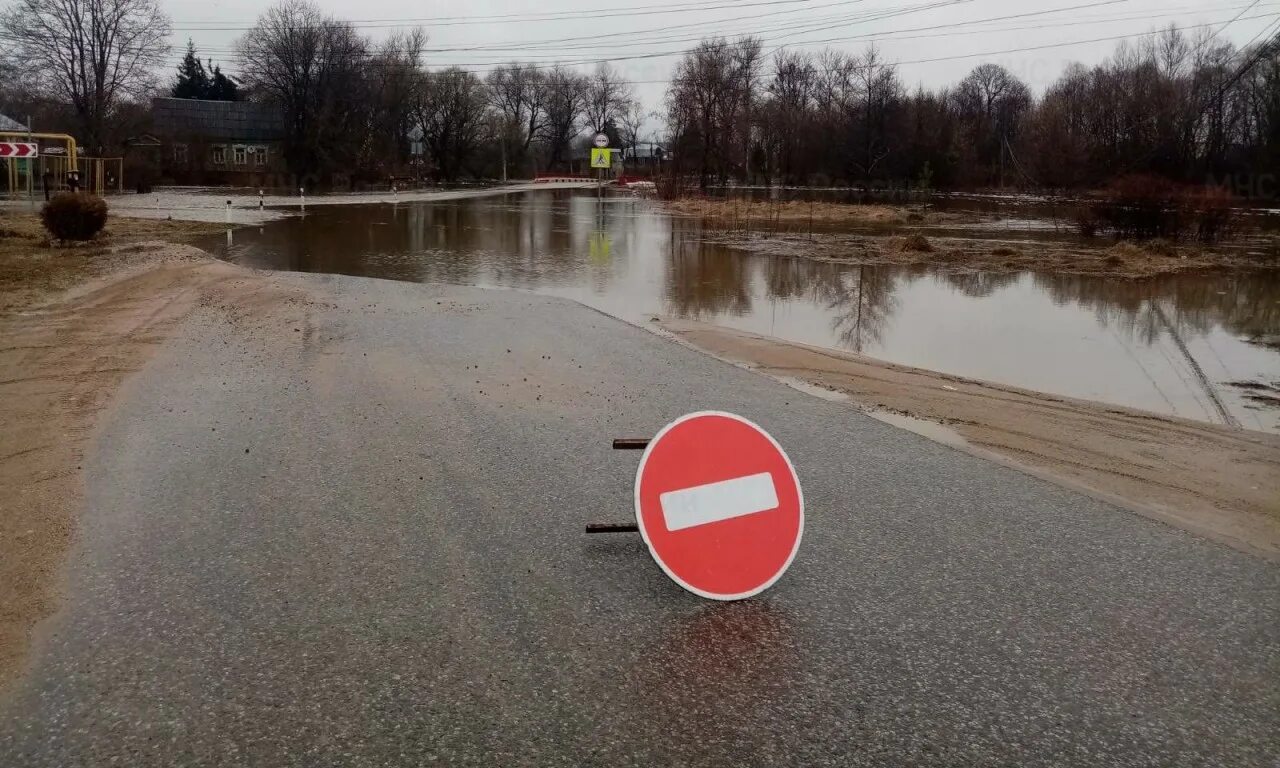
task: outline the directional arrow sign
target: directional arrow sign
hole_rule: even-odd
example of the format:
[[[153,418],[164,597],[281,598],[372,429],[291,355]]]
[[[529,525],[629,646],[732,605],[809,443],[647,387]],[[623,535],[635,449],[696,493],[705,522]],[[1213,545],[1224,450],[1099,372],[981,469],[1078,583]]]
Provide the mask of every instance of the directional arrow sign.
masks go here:
[[[0,158],[17,158],[36,157],[39,153],[38,145],[36,143],[16,142],[0,142]]]
[[[640,462],[635,485],[635,506],[639,530],[659,566],[680,586],[700,596],[720,600],[744,599],[771,587],[789,567],[799,547],[804,525],[804,500],[793,465],[776,441],[756,424],[730,413],[705,411],[686,415],[669,424],[650,442]]]

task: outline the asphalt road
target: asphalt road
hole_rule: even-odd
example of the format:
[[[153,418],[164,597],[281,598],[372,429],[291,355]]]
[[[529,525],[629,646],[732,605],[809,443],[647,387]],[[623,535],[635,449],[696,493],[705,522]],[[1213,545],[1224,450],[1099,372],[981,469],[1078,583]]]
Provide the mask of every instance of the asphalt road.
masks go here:
[[[88,460],[84,526],[68,577],[66,609],[52,621],[27,674],[0,703],[0,764],[7,766],[150,765],[886,765],[1275,766],[1280,749],[1280,567],[938,445],[702,355],[569,302],[521,294],[315,276],[287,276],[333,297],[298,326],[274,331],[211,309],[198,314],[123,391]],[[806,537],[792,569],[770,592],[739,604],[712,604],[681,591],[648,557],[637,535],[585,537],[584,522],[629,519],[636,453],[609,450],[614,436],[647,436],[683,412],[711,408],[738,412],[771,430],[797,464],[807,503]]]

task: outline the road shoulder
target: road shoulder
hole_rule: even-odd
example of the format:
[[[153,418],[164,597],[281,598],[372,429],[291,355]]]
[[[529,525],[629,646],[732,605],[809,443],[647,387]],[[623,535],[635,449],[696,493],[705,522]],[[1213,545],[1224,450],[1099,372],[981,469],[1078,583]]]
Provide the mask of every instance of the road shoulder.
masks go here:
[[[1280,559],[1280,436],[1165,417],[1132,409],[1051,395],[883,362],[862,356],[804,345],[693,321],[664,320],[662,328],[697,349],[776,378],[806,384],[847,397],[857,407],[930,438],[1091,494],[1130,510],[1270,559]]]
[[[190,246],[151,242],[113,251],[94,264],[68,268],[57,280],[64,289],[45,302],[30,305],[26,293],[15,300],[20,308],[0,318],[0,428],[6,443],[0,458],[0,492],[6,514],[0,515],[0,653],[0,684],[21,668],[36,623],[57,610],[62,563],[74,542],[83,492],[82,462],[100,413],[110,405],[124,379],[144,365],[174,327],[196,307],[209,302],[246,307],[281,301],[288,296],[267,277],[218,261]]]

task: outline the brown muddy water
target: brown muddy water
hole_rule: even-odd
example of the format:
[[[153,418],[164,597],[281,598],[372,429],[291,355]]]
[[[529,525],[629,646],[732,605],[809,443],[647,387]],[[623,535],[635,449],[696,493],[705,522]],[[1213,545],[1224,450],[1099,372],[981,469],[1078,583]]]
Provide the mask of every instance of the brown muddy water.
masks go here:
[[[745,254],[702,242],[700,222],[665,215],[654,202],[577,193],[542,192],[442,203],[332,207],[206,240],[202,246],[236,263],[262,268],[521,289],[573,299],[631,322],[646,323],[658,315],[696,319],[807,344],[855,351],[883,360],[1036,390],[1280,433],[1280,272],[1185,274],[1140,280],[1034,273],[950,272],[924,267],[870,267]],[[1003,235],[998,224],[988,236]]]

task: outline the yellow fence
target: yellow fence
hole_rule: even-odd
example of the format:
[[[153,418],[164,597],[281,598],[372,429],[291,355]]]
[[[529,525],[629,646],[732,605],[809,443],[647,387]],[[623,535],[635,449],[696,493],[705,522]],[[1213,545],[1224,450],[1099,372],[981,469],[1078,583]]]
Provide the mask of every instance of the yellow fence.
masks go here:
[[[52,192],[75,188],[99,195],[123,191],[123,158],[99,158],[79,156],[74,138],[66,134],[27,132],[0,132],[0,141],[27,141],[35,143],[61,142],[62,148],[42,146],[40,155],[36,158],[9,158],[1,161],[5,169],[0,176],[7,182],[3,193],[7,197],[34,197],[37,190]]]

